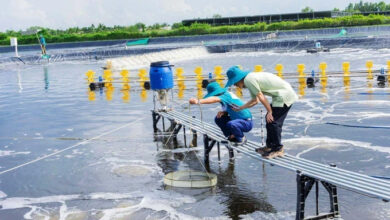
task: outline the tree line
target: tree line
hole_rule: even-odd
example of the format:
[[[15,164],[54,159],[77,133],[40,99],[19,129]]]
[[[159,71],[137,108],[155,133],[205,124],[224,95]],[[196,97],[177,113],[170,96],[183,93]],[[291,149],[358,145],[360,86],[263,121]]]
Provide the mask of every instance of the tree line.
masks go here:
[[[350,12],[354,13],[363,12],[375,12],[390,11],[390,4],[386,4],[385,2],[381,1],[377,3],[373,2],[365,2],[361,1],[358,3],[354,3],[356,4],[351,3],[343,10],[337,9],[339,8],[334,8],[333,11],[340,12]],[[303,12],[312,12],[315,11],[311,8],[307,6],[300,11]]]
[[[312,19],[307,19],[295,21],[286,21],[267,24],[268,23],[261,22],[254,24],[216,26],[205,24],[194,23],[190,26],[183,26],[182,22],[175,23],[171,26],[165,23],[160,24],[158,23],[148,26],[142,23],[138,23],[134,25],[126,26],[117,26],[109,27],[102,24],[96,25],[92,25],[88,27],[72,27],[65,30],[58,30],[41,27],[31,27],[24,31],[15,31],[9,30],[4,33],[0,32],[0,45],[10,45],[10,37],[17,37],[19,44],[34,44],[38,43],[37,34],[42,34],[46,39],[46,43],[56,43],[85,41],[108,40],[129,39],[158,37],[181,36],[192,35],[215,34],[250,32],[307,29],[337,27],[357,26],[368,25],[377,25],[390,24],[390,16],[372,14],[368,16],[356,15],[332,18]],[[382,2],[376,3],[361,3],[351,4],[347,6],[346,10],[363,11],[373,8],[379,10],[390,10],[390,5]],[[222,17],[216,14],[215,17]]]

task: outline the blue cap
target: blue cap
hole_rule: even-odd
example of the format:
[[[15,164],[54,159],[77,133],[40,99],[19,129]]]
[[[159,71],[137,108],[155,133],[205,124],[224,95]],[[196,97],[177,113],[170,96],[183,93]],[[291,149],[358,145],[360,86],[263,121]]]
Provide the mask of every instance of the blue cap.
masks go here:
[[[216,82],[211,82],[211,84],[210,82],[206,88],[208,93],[203,97],[205,98],[209,98],[207,97],[215,96],[219,94],[223,93],[227,91],[225,88],[221,88],[219,84]]]
[[[233,85],[238,82],[244,78],[248,75],[250,71],[246,71],[242,70],[237,66],[234,66],[230,68],[229,69],[227,72],[228,82],[226,84],[225,88]]]

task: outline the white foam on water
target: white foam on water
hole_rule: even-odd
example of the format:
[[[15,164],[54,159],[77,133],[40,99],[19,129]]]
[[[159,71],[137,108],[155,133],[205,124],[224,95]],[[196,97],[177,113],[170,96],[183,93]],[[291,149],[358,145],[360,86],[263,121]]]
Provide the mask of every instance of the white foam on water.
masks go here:
[[[163,191],[160,190],[146,193],[140,191],[129,193],[94,193],[87,195],[66,195],[50,196],[35,198],[29,198],[17,197],[0,200],[1,209],[12,209],[29,208],[29,211],[24,214],[24,219],[31,219],[38,218],[49,219],[53,218],[58,219],[78,219],[78,217],[85,217],[83,219],[93,216],[99,216],[100,220],[109,219],[108,220],[121,218],[126,219],[131,219],[139,213],[147,215],[150,217],[161,217],[169,219],[202,219],[181,212],[177,209],[186,204],[196,203],[196,199],[190,196],[184,195],[171,191]],[[94,208],[90,210],[82,211],[78,210],[77,207],[68,208],[67,201],[77,200],[89,202],[92,200],[101,200],[112,201],[112,204],[116,204],[119,201],[124,201],[115,207],[100,210]],[[59,205],[49,208],[44,208],[49,204],[54,204],[59,202]],[[211,219],[226,219],[226,217],[210,218]]]
[[[0,200],[0,204],[3,210],[6,209],[12,209],[29,208],[30,210],[24,214],[24,219],[52,219],[53,217],[56,219],[86,219],[87,213],[76,209],[68,210],[66,202],[74,200],[82,200],[86,201],[91,200],[108,200],[113,201],[131,199],[141,197],[143,193],[138,192],[128,193],[104,193],[94,193],[87,195],[66,195],[50,196],[35,198],[16,197]],[[52,213],[56,209],[51,207],[48,211],[43,206],[48,204],[52,204],[55,203],[61,203],[58,212]],[[78,218],[83,216],[85,218]],[[89,211],[94,211],[94,209]]]
[[[111,163],[116,164],[120,163],[131,164],[137,165],[152,166],[156,166],[156,164],[154,163],[149,162],[142,160],[137,160],[125,159],[114,157],[106,157],[108,158],[103,158],[104,163],[108,162]]]
[[[304,150],[296,155],[297,158],[300,158],[301,155],[311,151],[318,148],[319,146],[320,148],[320,145],[316,145],[312,147],[305,150]]]
[[[0,198],[4,198],[7,197],[7,193],[6,195],[3,191],[0,191]]]
[[[364,120],[370,119],[381,118],[381,119],[390,117],[390,113],[382,112],[379,110],[375,110],[376,107],[382,109],[388,106],[390,107],[390,101],[375,100],[355,101],[351,101],[341,102],[330,105],[327,109],[323,110],[323,108],[316,106],[314,102],[310,100],[306,100],[304,101],[298,101],[304,104],[309,106],[307,111],[293,111],[292,117],[288,118],[288,120],[298,120],[299,123],[309,125],[305,129],[305,133],[309,126],[313,124],[324,124],[328,122],[334,122],[338,123],[347,121],[349,122],[354,121],[360,123]],[[345,110],[351,107],[352,105],[355,109],[362,105],[361,109],[368,109],[364,111]],[[373,126],[381,126],[374,124],[375,125],[367,124]]]
[[[287,51],[273,50],[267,50],[265,51],[251,51],[241,52],[237,52],[225,53],[226,57],[255,57],[274,56],[279,58],[280,57],[300,57],[307,56],[307,52],[303,50],[298,51],[294,51],[290,52],[292,50],[285,52]]]
[[[34,198],[18,197],[9,197],[3,200],[0,200],[0,204],[2,207],[2,209],[15,209],[29,207],[33,205],[39,204],[54,203],[62,203],[66,201],[77,199],[80,199],[80,195],[60,195],[56,196],[50,196]]]
[[[26,155],[32,153],[29,151],[22,152],[10,151],[4,151],[0,150],[0,157],[7,156],[11,156],[18,155],[23,154],[21,155]]]
[[[360,86],[356,88],[351,88],[350,87],[349,92],[353,92],[360,93],[358,92],[366,93],[368,89]],[[375,88],[370,88],[370,91],[377,92],[390,92],[390,89],[388,88],[377,88],[373,87]],[[343,88],[341,88],[335,92],[335,95],[338,95],[340,93],[344,93],[345,91],[345,89]],[[371,102],[375,102],[380,101],[378,100],[372,100]],[[382,100],[382,101],[387,102],[389,101]],[[367,102],[370,102],[370,101],[371,100],[367,100]],[[363,101],[357,101],[360,102],[365,102]],[[366,80],[365,78],[364,80]]]
[[[309,108],[311,111],[316,110],[322,111],[323,109],[323,108],[319,106],[314,102],[313,103],[313,99],[301,99],[297,100],[295,104],[298,103],[301,105],[306,105],[308,110]]]
[[[271,213],[267,213],[259,211],[254,212],[249,214],[243,215],[238,216],[240,217],[244,220],[253,220],[257,219],[266,220],[294,220],[295,218],[296,213],[291,211],[289,212],[285,211],[283,212]]]
[[[369,162],[374,160],[374,158],[368,158],[370,159],[360,160],[358,161],[365,162]]]
[[[358,122],[362,122],[360,121],[367,119],[379,118],[390,117],[390,113],[374,111],[348,111],[348,113],[344,114],[332,114],[332,112],[335,112],[337,108],[338,109],[348,109],[348,106],[352,106],[356,107],[360,105],[371,109],[371,107],[378,107],[383,108],[390,107],[390,101],[380,100],[367,100],[363,101],[352,101],[342,102],[331,105],[327,112],[324,112],[322,118],[323,119],[327,117],[336,117],[334,116],[341,117],[347,117],[349,121],[350,120],[354,119]],[[342,107],[347,105],[347,108]]]
[[[125,70],[123,69],[131,70],[144,67],[147,67],[151,64],[149,63],[164,60],[168,60],[173,63],[180,61],[189,60],[193,60],[205,57],[209,55],[205,47],[193,47],[189,48],[184,48],[169,50],[158,52],[150,53],[139,55],[135,55],[133,56],[108,59],[107,62],[111,62],[112,68],[110,69],[114,70]]]
[[[152,192],[145,195],[142,199],[140,203],[133,206],[122,208],[115,208],[111,209],[103,210],[103,216],[100,220],[107,220],[121,218],[127,219],[131,219],[132,214],[138,211],[139,212],[150,210],[154,213],[161,212],[166,213],[163,218],[170,219],[182,219],[186,220],[195,219],[201,219],[190,215],[185,214],[180,212],[175,209],[185,204],[194,203],[197,201],[192,197],[186,196],[177,193],[171,192],[162,191],[158,192]]]
[[[301,138],[296,138],[284,139],[284,143],[295,143],[299,142],[300,143],[304,143],[309,146],[313,145],[318,144],[326,143],[328,147],[336,147],[342,145],[349,144],[354,146],[368,149],[376,151],[390,154],[390,147],[378,146],[373,145],[370,143],[365,142],[340,139],[324,137],[299,137]],[[295,145],[286,145],[289,147],[293,147]]]
[[[72,152],[72,154],[77,154],[80,155],[84,153],[78,149],[73,149]]]
[[[171,149],[165,149],[159,150],[162,152],[166,151],[174,153],[181,153],[195,151],[202,151],[203,149],[203,147],[192,147],[188,148],[178,148],[170,150]]]
[[[132,177],[139,176],[146,176],[152,174],[154,170],[150,168],[145,166],[135,165],[115,165],[111,168],[111,172],[116,174],[119,175],[134,176]]]
[[[99,161],[89,165],[89,166],[93,166],[97,165],[102,164],[106,165],[107,164],[111,167],[110,172],[120,176],[127,176],[134,177],[139,176],[146,177],[148,176],[163,175],[161,168],[154,163],[149,163],[145,161],[141,160],[135,160],[123,159],[115,157],[109,157],[107,158],[103,158]]]
[[[390,168],[390,165],[386,165],[385,168],[386,169]]]
[[[113,200],[128,199],[132,199],[143,196],[143,192],[139,191],[134,191],[130,193],[117,193],[103,192],[99,192],[88,194],[90,195],[83,196],[84,199],[97,200]]]

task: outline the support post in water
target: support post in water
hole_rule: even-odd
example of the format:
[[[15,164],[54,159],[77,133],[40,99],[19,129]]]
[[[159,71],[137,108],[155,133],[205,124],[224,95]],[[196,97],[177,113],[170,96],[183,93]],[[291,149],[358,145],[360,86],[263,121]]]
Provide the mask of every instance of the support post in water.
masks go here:
[[[186,141],[187,143],[186,138],[186,131],[185,126],[183,126],[183,130],[184,136],[183,134],[184,142],[184,146],[187,147],[187,145]]]
[[[220,144],[218,141],[217,145],[218,155],[218,161],[220,161]]]
[[[203,137],[204,147],[204,159],[206,164],[209,163],[209,154],[214,146],[216,142],[216,141],[209,138],[208,135],[205,134]]]
[[[155,133],[158,131],[157,124],[161,117],[161,116],[154,111],[152,111],[153,124],[153,128]]]
[[[297,201],[296,216],[296,220],[310,219],[314,220],[325,219],[340,217],[340,214],[338,204],[337,187],[325,181],[320,181],[321,183],[327,191],[329,195],[330,203],[330,211],[327,213],[319,214],[318,185],[319,180],[308,176],[304,175],[301,171],[297,170],[297,179],[296,177],[297,185]],[[306,199],[310,192],[315,183],[316,193],[315,203],[316,211],[316,216],[311,217],[309,218],[305,218],[305,205]],[[335,167],[335,164],[330,166]]]
[[[191,132],[193,137],[192,136],[191,147],[197,147],[197,131],[191,128],[190,129]],[[193,116],[191,117],[194,119],[197,117]]]

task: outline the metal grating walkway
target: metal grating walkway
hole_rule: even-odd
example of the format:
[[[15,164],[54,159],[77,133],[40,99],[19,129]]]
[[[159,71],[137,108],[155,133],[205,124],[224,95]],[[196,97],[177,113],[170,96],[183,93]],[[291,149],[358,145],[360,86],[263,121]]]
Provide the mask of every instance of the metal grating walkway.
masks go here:
[[[342,188],[369,195],[370,196],[385,200],[390,200],[390,181],[380,179],[371,177],[370,176],[326,165],[290,155],[286,153],[284,157],[280,157],[272,159],[265,159],[255,152],[256,148],[261,147],[259,143],[248,140],[245,145],[238,147],[230,146],[234,149],[253,158],[294,171],[301,171],[302,174],[331,183]],[[226,141],[226,139],[220,131],[218,127],[209,123],[199,121],[199,119],[193,118],[185,114],[175,111],[170,111],[168,112],[159,112],[157,113],[168,119],[174,120],[176,123],[181,124],[202,134],[208,135],[212,139],[220,143]]]

